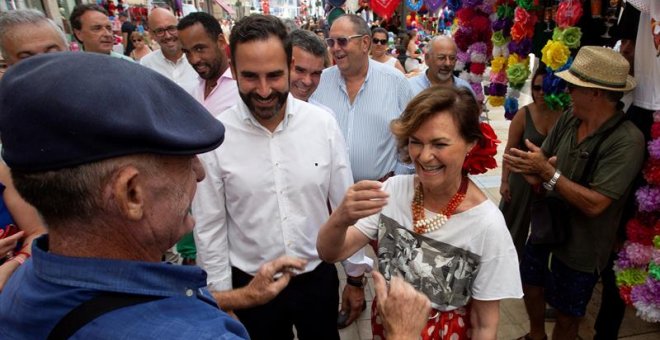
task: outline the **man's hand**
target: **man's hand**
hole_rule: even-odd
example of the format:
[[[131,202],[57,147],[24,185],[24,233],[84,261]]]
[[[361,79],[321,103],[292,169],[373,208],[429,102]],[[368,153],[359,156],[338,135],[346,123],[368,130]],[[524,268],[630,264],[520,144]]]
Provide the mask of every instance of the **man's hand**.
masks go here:
[[[246,296],[250,302],[251,306],[255,306],[265,304],[277,296],[288,284],[291,278],[296,275],[294,270],[300,271],[304,270],[306,264],[305,260],[295,258],[286,256],[282,256],[272,261],[263,264],[255,276],[244,289]]]
[[[375,181],[368,181],[364,180],[357,183],[351,186],[346,193],[342,202],[333,215],[342,216],[341,225],[347,226],[354,225],[360,219],[378,213],[387,203],[388,194],[381,190],[382,183]]]
[[[381,316],[388,339],[392,340],[407,339],[418,339],[427,322],[431,307],[429,299],[423,294],[418,292],[409,284],[399,277],[393,277],[388,290],[384,277],[379,273],[374,271],[373,277],[376,295],[378,299],[378,311]]]
[[[348,314],[348,317],[344,323],[343,321],[343,325],[338,325],[341,329],[349,325],[357,319],[362,312],[365,300],[364,288],[365,287],[361,288],[346,284],[343,291],[342,296],[342,301],[340,314]]]
[[[23,231],[16,232],[16,234],[0,239],[0,258],[5,256],[5,255],[16,247],[18,241],[25,236]],[[4,230],[0,230],[0,237],[3,237]]]
[[[503,156],[511,171],[532,176],[538,176],[541,181],[546,181],[554,175],[555,168],[543,153],[541,149],[528,140],[525,140],[526,145],[530,151],[525,151],[514,148],[509,149],[509,153]],[[526,178],[529,182],[530,177],[526,176]]]

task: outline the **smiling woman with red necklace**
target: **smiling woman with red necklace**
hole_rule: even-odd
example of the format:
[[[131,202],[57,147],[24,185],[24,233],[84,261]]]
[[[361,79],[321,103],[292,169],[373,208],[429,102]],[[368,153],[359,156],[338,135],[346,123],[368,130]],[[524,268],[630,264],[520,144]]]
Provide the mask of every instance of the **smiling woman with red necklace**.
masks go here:
[[[387,280],[399,275],[430,298],[433,307],[426,327],[421,334],[423,339],[466,339],[469,331],[473,339],[495,339],[499,317],[499,300],[507,298],[522,298],[522,292],[516,252],[502,216],[496,205],[488,199],[467,176],[469,169],[464,169],[464,164],[476,164],[471,160],[475,145],[481,145],[486,136],[482,133],[478,118],[478,107],[471,93],[465,89],[431,87],[418,95],[410,102],[400,118],[391,122],[391,129],[397,141],[402,160],[415,166],[416,174],[392,177],[384,183],[369,181],[358,182],[349,189],[340,207],[336,209],[318,234],[317,249],[323,261],[334,262],[344,259],[372,240],[378,241],[379,270]],[[377,300],[372,307],[372,334],[383,337],[383,326],[376,314]]]

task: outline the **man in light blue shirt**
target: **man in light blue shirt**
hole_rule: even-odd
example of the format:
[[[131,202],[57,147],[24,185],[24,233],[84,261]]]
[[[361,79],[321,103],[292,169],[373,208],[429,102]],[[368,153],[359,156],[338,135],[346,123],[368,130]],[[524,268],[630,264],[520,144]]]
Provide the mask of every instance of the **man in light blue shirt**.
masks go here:
[[[390,121],[399,117],[413,95],[410,85],[401,72],[395,69],[371,60],[368,55],[371,41],[371,33],[366,23],[360,16],[346,15],[336,19],[331,28],[327,42],[336,64],[322,73],[319,86],[310,101],[321,103],[334,111],[348,147],[350,160],[355,181],[383,179],[402,169],[399,163],[394,139],[389,129]]]
[[[410,84],[415,95],[433,85],[464,87],[470,90],[474,94],[473,90],[468,82],[453,75],[453,71],[457,60],[457,46],[451,37],[440,35],[432,39],[425,55],[425,62],[428,68],[425,72],[409,79]]]

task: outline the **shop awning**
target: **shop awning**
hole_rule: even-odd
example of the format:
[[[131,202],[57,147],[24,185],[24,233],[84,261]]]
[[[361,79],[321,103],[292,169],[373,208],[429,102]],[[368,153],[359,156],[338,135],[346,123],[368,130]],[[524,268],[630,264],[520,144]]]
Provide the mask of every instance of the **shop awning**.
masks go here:
[[[224,0],[214,0],[224,11],[233,16],[237,15],[236,14],[235,10]]]

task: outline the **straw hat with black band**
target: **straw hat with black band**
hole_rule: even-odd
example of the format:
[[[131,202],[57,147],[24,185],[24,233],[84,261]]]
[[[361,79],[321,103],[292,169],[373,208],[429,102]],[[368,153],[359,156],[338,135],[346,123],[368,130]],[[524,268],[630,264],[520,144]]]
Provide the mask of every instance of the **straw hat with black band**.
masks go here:
[[[594,46],[583,46],[578,52],[572,64],[568,70],[563,71],[556,73],[556,75],[571,84],[582,87],[602,89],[612,91],[626,92],[631,90],[636,87],[636,82],[633,77],[628,74],[630,66],[627,60],[619,53],[609,48]]]

